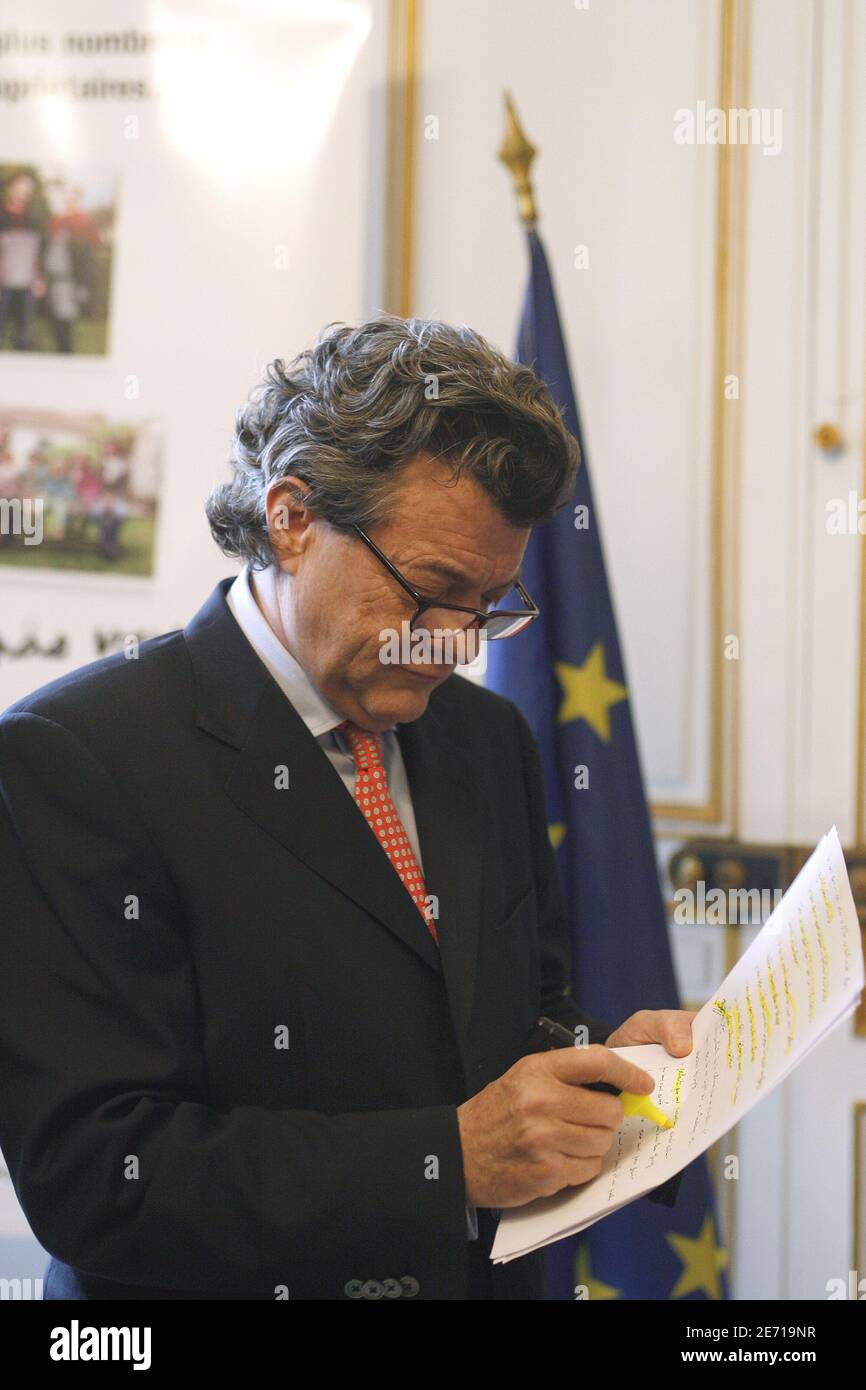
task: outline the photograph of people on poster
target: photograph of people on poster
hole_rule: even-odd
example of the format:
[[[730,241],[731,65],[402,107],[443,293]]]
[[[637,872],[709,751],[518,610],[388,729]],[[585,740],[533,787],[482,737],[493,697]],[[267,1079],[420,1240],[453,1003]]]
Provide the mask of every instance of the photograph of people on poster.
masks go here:
[[[39,569],[98,571],[134,576],[152,576],[161,460],[161,436],[152,423],[116,423],[99,416],[39,410],[2,409],[0,419],[0,564]]]
[[[111,174],[44,164],[13,164],[0,162],[0,351],[104,356],[108,349],[108,324],[113,258],[113,234],[116,206],[115,181]]]

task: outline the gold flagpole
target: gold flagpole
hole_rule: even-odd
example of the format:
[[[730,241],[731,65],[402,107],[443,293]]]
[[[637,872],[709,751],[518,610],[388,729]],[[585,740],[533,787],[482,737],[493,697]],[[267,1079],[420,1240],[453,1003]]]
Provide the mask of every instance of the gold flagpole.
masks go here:
[[[511,95],[507,90],[504,94],[506,113],[506,129],[504,138],[497,157],[508,169],[512,176],[521,220],[527,228],[534,228],[539,220],[530,175],[530,168],[538,151],[528,140],[520,124]]]

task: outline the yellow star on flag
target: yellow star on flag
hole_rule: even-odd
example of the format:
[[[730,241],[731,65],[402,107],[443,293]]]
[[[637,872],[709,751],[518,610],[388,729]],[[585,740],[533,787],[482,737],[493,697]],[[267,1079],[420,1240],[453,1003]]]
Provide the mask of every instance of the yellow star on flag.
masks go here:
[[[586,1243],[581,1243],[578,1248],[574,1263],[574,1275],[575,1285],[585,1286],[589,1295],[589,1300],[599,1301],[616,1299],[620,1297],[619,1290],[592,1277],[589,1248]]]
[[[548,823],[548,835],[551,845],[554,850],[558,849],[564,838],[566,833],[566,823]]]
[[[716,1246],[713,1219],[711,1214],[707,1212],[699,1237],[693,1238],[670,1232],[666,1238],[684,1266],[670,1296],[674,1298],[682,1297],[695,1290],[703,1290],[707,1298],[720,1300],[722,1296],[720,1273],[726,1266],[729,1258],[724,1248]]]
[[[603,643],[599,640],[590,650],[582,666],[561,662],[555,662],[555,671],[563,691],[563,698],[557,715],[560,725],[582,717],[602,741],[610,741],[609,707],[628,697],[625,685],[608,678],[605,667]]]

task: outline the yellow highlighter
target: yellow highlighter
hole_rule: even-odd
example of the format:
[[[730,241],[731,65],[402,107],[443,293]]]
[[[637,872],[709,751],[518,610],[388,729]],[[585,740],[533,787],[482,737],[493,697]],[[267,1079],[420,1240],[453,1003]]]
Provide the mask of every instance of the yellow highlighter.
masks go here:
[[[602,1081],[581,1083],[588,1089],[607,1093],[619,1096],[623,1104],[625,1118],[634,1115],[654,1123],[662,1129],[673,1128],[673,1122],[665,1114],[648,1096],[620,1090],[612,1084]],[[558,1045],[575,1045],[575,1037],[569,1030],[552,1020],[543,1016],[536,1021],[550,1039],[555,1039]]]
[[[625,1116],[637,1115],[654,1123],[664,1130],[673,1127],[673,1123],[665,1114],[648,1096],[624,1091],[618,1094],[623,1104]]]
[[[673,1128],[673,1123],[657,1105],[646,1095],[624,1091],[619,1091],[617,1087],[607,1082],[587,1082],[582,1083],[587,1089],[606,1092],[618,1096],[623,1104],[625,1118],[636,1115],[657,1125],[662,1129]]]

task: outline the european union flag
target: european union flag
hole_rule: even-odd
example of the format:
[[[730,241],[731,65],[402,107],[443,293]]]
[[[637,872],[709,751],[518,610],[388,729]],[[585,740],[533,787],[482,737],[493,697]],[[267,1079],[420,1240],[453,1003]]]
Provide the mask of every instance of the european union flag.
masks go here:
[[[580,421],[547,260],[537,232],[528,231],[531,271],[520,327],[517,357],[544,379],[583,455],[573,501],[531,534],[521,574],[541,613],[520,638],[489,644],[487,684],[514,700],[528,719],[541,752],[547,787],[549,832],[561,872],[572,937],[574,998],[591,1014],[618,1026],[636,1010],[680,1007],[613,606],[607,578]],[[548,1296],[572,1300],[576,1285],[586,1286],[592,1299],[726,1299],[725,1254],[718,1241],[706,1160],[702,1157],[684,1171],[673,1207],[641,1199],[547,1250]]]

